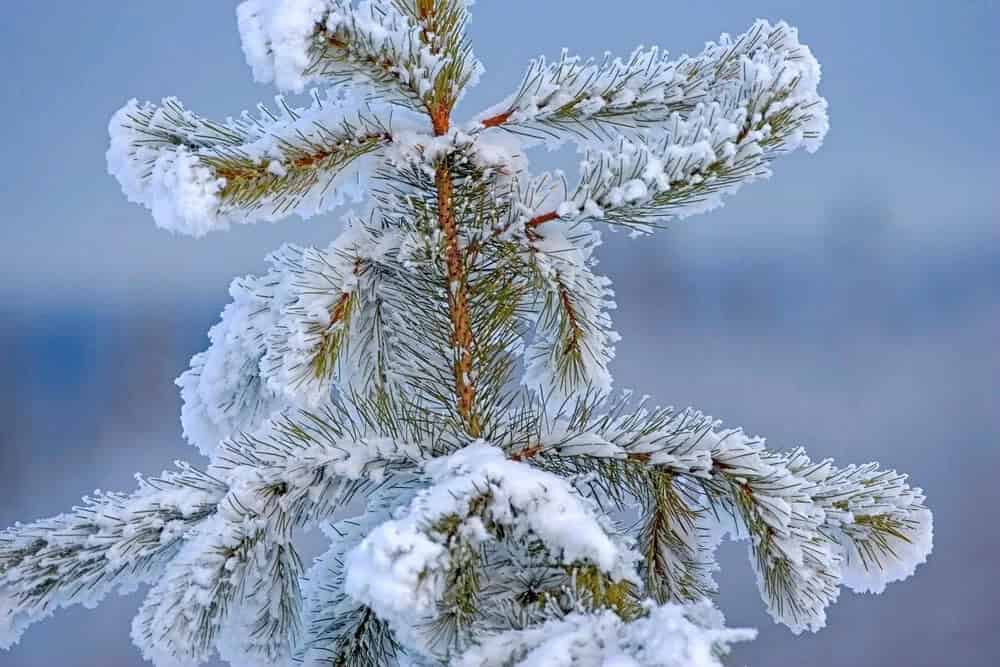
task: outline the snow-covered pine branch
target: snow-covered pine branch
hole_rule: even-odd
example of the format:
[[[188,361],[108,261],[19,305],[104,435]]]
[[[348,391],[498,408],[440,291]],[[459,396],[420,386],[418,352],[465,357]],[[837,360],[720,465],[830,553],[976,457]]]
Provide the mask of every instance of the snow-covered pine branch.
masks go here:
[[[569,223],[553,222],[538,229],[529,229],[525,240],[528,260],[537,273],[536,282],[540,287],[535,296],[536,322],[533,340],[525,355],[525,372],[522,381],[527,386],[549,388],[558,395],[569,396],[590,387],[606,393],[611,387],[609,364],[614,355],[614,344],[621,337],[613,330],[609,312],[616,307],[610,279],[592,272],[596,261],[594,254],[601,241],[600,234],[586,223]]]
[[[732,630],[724,628],[722,615],[707,603],[683,607],[678,605],[648,606],[648,614],[630,622],[609,611],[592,614],[575,613],[533,627],[502,632],[489,637],[479,646],[466,653],[458,663],[458,667],[549,667],[555,665],[572,665],[576,667],[597,667],[643,665],[651,667],[721,667],[720,657],[728,653],[729,644],[753,639],[756,633],[751,630]]]
[[[131,101],[114,115],[110,124],[111,144],[107,154],[109,172],[117,178],[129,200],[149,208],[158,226],[195,237],[234,224],[281,219],[295,213],[305,218],[326,211],[348,199],[357,200],[364,194],[363,163],[392,141],[392,116],[388,110],[375,104],[353,102],[343,96],[316,94],[311,107],[296,110],[279,97],[277,112],[261,105],[259,118],[246,114],[223,123],[207,120],[187,110],[175,98],[166,98],[161,105]]]
[[[641,132],[617,134],[610,140],[587,138],[582,144],[585,154],[577,187],[555,209],[540,214],[546,218],[592,218],[624,226],[637,233],[646,232],[668,220],[690,216],[722,205],[722,195],[737,191],[743,184],[771,176],[770,164],[776,157],[803,147],[811,153],[819,148],[828,128],[825,100],[817,93],[821,69],[808,48],[798,42],[797,32],[783,23],[772,26],[762,20],[734,41],[725,36],[718,45],[710,44],[699,58],[679,62],[694,69],[678,81],[697,80],[713,71],[703,91],[675,109],[663,104],[664,115]],[[638,73],[630,75],[614,74],[625,81],[642,80]],[[530,225],[541,220],[528,216]]]
[[[130,592],[140,584],[154,581],[176,554],[189,530],[213,515],[226,490],[224,483],[183,463],[178,471],[165,472],[154,478],[138,477],[139,488],[131,494],[97,492],[68,513],[26,524],[18,524],[0,533],[0,648],[9,648],[29,625],[53,613],[59,608],[77,604],[95,606],[111,591]]]
[[[586,145],[594,141],[612,140],[624,132],[654,129],[679,116],[685,119],[699,108],[727,98],[732,91],[747,87],[746,63],[767,63],[776,70],[786,66],[798,71],[806,71],[818,81],[818,67],[808,48],[799,43],[796,29],[782,22],[773,25],[760,19],[746,32],[734,38],[724,34],[718,43],[708,43],[700,55],[670,60],[668,53],[656,47],[636,49],[626,60],[607,54],[600,60],[583,60],[564,51],[557,61],[550,63],[543,57],[532,62],[517,92],[477,119],[479,127],[497,127],[553,143],[570,139]]]
[[[363,515],[335,522],[324,530],[332,543],[328,551],[316,559],[305,579],[307,638],[300,646],[296,658],[306,667],[323,667],[340,661],[345,664],[373,667],[393,663],[401,653],[400,647],[387,622],[366,605],[354,599],[346,593],[346,559],[349,553],[358,546],[371,530],[390,519],[400,503],[408,503],[417,488],[416,479],[397,476],[372,491]]]
[[[274,82],[279,89],[300,93],[306,85],[365,81],[393,101],[415,108],[430,111],[443,102],[452,107],[467,86],[475,83],[482,69],[464,36],[467,0],[366,0],[357,4],[347,0],[250,0],[240,5],[238,14],[243,50],[257,80],[264,83]]]
[[[697,56],[670,61],[660,49],[639,49],[627,60],[534,62],[517,93],[465,125],[453,122],[453,106],[481,72],[465,32],[471,0],[244,0],[237,9],[243,47],[256,78],[297,93],[308,84],[333,86],[301,110],[278,98],[277,109],[215,123],[194,114],[170,97],[158,105],[131,102],[112,118],[108,164],[128,198],[149,207],[160,227],[195,235],[241,223],[320,213],[357,194],[369,196],[327,248],[284,246],[270,256],[264,274],[237,279],[208,346],[180,377],[183,434],[210,462],[144,479],[132,494],[97,493],[71,512],[0,532],[0,648],[12,645],[30,624],[69,604],[94,604],[110,592],[152,585],[131,632],[142,653],[159,667],[197,665],[217,655],[237,666],[373,667],[594,665],[715,666],[729,643],[752,638],[752,631],[727,630],[712,603],[716,546],[726,536],[746,538],[762,597],[774,619],[797,631],[819,629],[841,586],[875,592],[911,574],[931,550],[932,518],[920,489],[876,464],[843,467],[766,445],[695,410],[660,409],[610,392],[614,346],[612,281],[597,274],[598,219],[639,232],[719,204],[721,195],[768,173],[772,159],[800,147],[815,151],[826,132],[826,101],[818,95],[819,65],[790,26],[759,21],[738,38],[724,37]],[[586,154],[576,187],[557,174],[531,175],[526,154],[533,144],[569,138]],[[310,569],[297,556],[296,532],[320,527],[332,544]]]
[[[480,443],[469,444],[451,456],[427,465],[431,485],[416,495],[404,512],[374,529],[348,557],[346,591],[388,621],[407,646],[418,647],[429,656],[455,647],[427,642],[421,629],[442,622],[458,626],[445,633],[460,645],[469,639],[462,635],[478,616],[487,614],[486,607],[509,602],[496,596],[479,599],[480,580],[497,575],[483,561],[482,550],[493,540],[519,543],[522,547],[542,550],[549,560],[548,567],[594,567],[614,586],[616,582],[638,581],[633,569],[636,556],[627,545],[609,534],[609,525],[598,515],[596,506],[586,502],[567,480],[522,463],[509,460],[500,449]],[[450,598],[454,605],[441,605]]]
[[[908,578],[930,553],[933,523],[921,489],[908,486],[905,475],[879,469],[876,463],[839,469],[828,460],[813,464],[800,448],[787,454],[766,449],[762,439],[749,437],[737,429],[724,429],[713,419],[693,410],[648,409],[644,401],[631,408],[626,394],[618,400],[587,400],[572,406],[562,406],[554,415],[538,406],[528,406],[519,431],[508,444],[515,458],[534,461],[547,469],[573,475],[597,472],[601,497],[613,500],[624,510],[637,501],[643,509],[639,540],[643,552],[647,590],[663,600],[694,601],[714,591],[712,553],[723,533],[750,538],[751,553],[763,597],[775,619],[796,631],[820,629],[825,623],[825,608],[836,599],[841,584],[860,592],[881,592],[887,583]]]
[[[270,660],[289,653],[299,621],[299,566],[290,537],[293,527],[317,525],[357,495],[396,474],[415,470],[427,456],[424,442],[398,442],[365,416],[332,405],[317,413],[288,413],[265,423],[257,433],[224,442],[205,473],[185,464],[156,478],[139,478],[139,489],[131,495],[99,493],[69,514],[11,528],[0,534],[0,646],[10,647],[27,626],[70,604],[94,605],[112,591],[129,592],[141,583],[155,583],[133,627],[133,637],[148,658],[170,665],[201,661],[217,649],[227,653],[236,664],[251,664],[249,660]],[[393,431],[424,438],[417,427]],[[282,593],[273,599],[268,591]]]

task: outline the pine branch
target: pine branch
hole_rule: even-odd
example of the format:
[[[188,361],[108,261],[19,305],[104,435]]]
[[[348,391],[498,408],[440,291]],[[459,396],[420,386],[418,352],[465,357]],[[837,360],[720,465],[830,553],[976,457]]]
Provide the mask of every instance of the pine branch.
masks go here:
[[[702,61],[694,70],[700,76],[713,71],[721,82],[708,88],[697,105],[657,120],[656,131],[622,138],[599,150],[589,147],[575,192],[557,208],[531,217],[529,228],[553,219],[596,218],[643,234],[670,219],[681,218],[715,208],[722,204],[722,195],[736,191],[741,185],[770,176],[770,163],[779,156],[802,147],[811,152],[819,148],[828,126],[825,100],[818,95],[819,67],[808,48],[798,42],[796,32],[783,23],[773,26],[761,21],[735,42],[709,46],[707,52],[720,60],[715,68]],[[688,64],[695,68],[698,58]]]
[[[601,61],[581,59],[563,52],[557,61],[549,63],[543,58],[532,61],[518,91],[485,115],[479,122],[482,127],[500,127],[549,141],[571,138],[585,142],[612,139],[627,131],[653,128],[666,123],[676,114],[685,117],[702,104],[708,104],[717,99],[740,78],[740,66],[743,59],[753,60],[763,53],[777,53],[793,59],[811,58],[807,50],[798,43],[796,30],[783,23],[772,26],[765,21],[758,21],[746,32],[733,39],[724,34],[718,45],[710,42],[700,54],[671,61],[666,52],[655,47],[637,49],[624,61],[607,53]]]
[[[792,474],[781,462],[781,458],[743,445],[733,447],[719,450],[713,455],[716,471],[713,482],[706,485],[709,496],[739,519],[750,540],[750,549],[759,587],[772,617],[797,633],[805,629],[816,631],[825,625],[825,608],[838,598],[840,578],[840,552],[821,531],[825,513],[811,500],[809,482]]]
[[[219,479],[180,463],[178,471],[166,472],[155,478],[138,477],[139,489],[131,494],[101,493],[84,499],[84,504],[69,513],[23,525],[19,524],[0,533],[0,646],[8,648],[29,625],[49,615],[59,608],[77,604],[93,606],[114,590],[129,592],[139,584],[156,580],[181,547],[187,533],[213,516],[226,487]]]
[[[400,640],[433,655],[433,645],[419,628],[432,627],[442,619],[438,607],[449,599],[456,603],[447,608],[451,615],[462,610],[478,611],[474,605],[464,606],[475,592],[477,554],[480,547],[492,538],[531,539],[551,557],[553,566],[594,566],[613,582],[635,579],[632,564],[635,556],[624,546],[615,542],[590,508],[565,480],[508,460],[496,449],[475,443],[427,466],[433,484],[415,497],[405,512],[379,526],[354,550],[348,561],[347,593],[389,621]],[[468,624],[468,617],[451,617],[452,623]]]
[[[222,312],[221,321],[209,330],[210,347],[192,358],[189,369],[177,379],[183,401],[181,418],[185,437],[205,454],[211,455],[221,441],[243,433],[257,431],[269,419],[291,406],[315,406],[329,386],[322,383],[311,383],[309,393],[286,390],[302,386],[297,381],[289,385],[286,368],[299,366],[301,354],[291,354],[289,328],[284,322],[285,315],[304,297],[296,273],[303,263],[306,250],[292,246],[286,246],[269,257],[271,270],[261,276],[234,280],[229,290],[233,300]]]
[[[563,476],[595,473],[601,494],[625,509],[634,498],[643,504],[645,519],[640,530],[640,543],[646,545],[647,578],[657,570],[652,546],[668,547],[666,577],[647,584],[649,592],[689,589],[695,597],[712,591],[710,555],[716,540],[699,529],[693,518],[727,515],[737,522],[732,529],[750,538],[751,551],[762,594],[774,618],[795,630],[818,629],[825,623],[825,607],[836,599],[840,583],[859,590],[881,590],[886,583],[907,577],[929,552],[931,524],[920,489],[909,488],[899,474],[879,472],[876,464],[838,470],[827,461],[813,465],[800,449],[786,455],[765,449],[761,440],[747,437],[738,430],[722,430],[717,422],[697,412],[630,406],[627,395],[620,399],[588,398],[552,407],[528,405],[509,442],[515,459],[526,460]],[[684,534],[664,528],[664,524],[684,526]]]
[[[609,280],[592,272],[593,254],[600,241],[600,236],[584,224],[570,226],[550,225],[543,230],[528,232],[525,239],[535,278],[537,294],[535,339],[525,354],[525,384],[534,387],[545,386],[564,396],[570,396],[587,387],[592,387],[599,391],[608,391],[612,385],[608,366],[614,355],[614,344],[620,338],[613,329],[608,311],[616,307]]]
[[[365,515],[335,523],[326,531],[332,542],[330,549],[316,561],[307,576],[307,620],[306,635],[296,659],[306,667],[388,667],[395,664],[400,647],[387,624],[368,607],[354,602],[345,592],[345,557],[374,527],[391,516],[391,511],[400,494],[404,496],[412,494],[412,483],[404,482],[381,485],[372,492]]]
[[[268,258],[272,269],[262,276],[237,279],[229,289],[234,301],[223,310],[221,321],[209,331],[210,347],[192,359],[191,368],[178,379],[184,401],[182,417],[186,437],[206,453],[212,453],[221,440],[257,430],[268,419],[291,407],[311,409],[324,403],[335,389],[346,390],[352,382],[367,386],[376,373],[384,385],[391,353],[381,328],[383,313],[372,311],[372,304],[385,299],[379,294],[392,260],[385,247],[393,242],[392,236],[354,219],[348,221],[348,228],[325,250],[287,245]]]
[[[716,588],[711,576],[712,562],[711,536],[706,535],[704,510],[699,508],[698,498],[685,497],[684,484],[675,486],[673,473],[658,470],[650,473],[639,491],[643,494],[644,516],[639,538],[645,560],[644,579],[646,590],[659,603],[696,601],[707,597],[715,592]]]
[[[328,249],[286,247],[285,251],[274,256],[272,260],[283,284],[287,284],[285,303],[276,321],[265,333],[265,353],[260,363],[261,371],[269,385],[291,402],[304,396],[314,397],[313,402],[323,400],[343,376],[343,361],[349,355],[352,336],[352,320],[361,308],[360,282],[362,276],[369,268],[378,238],[358,220],[349,220],[347,228]]]
[[[293,109],[279,99],[279,112],[260,107],[260,118],[243,117],[222,123],[206,120],[184,109],[176,99],[166,98],[161,106],[132,101],[116,113],[110,124],[111,144],[107,155],[109,171],[116,176],[129,200],[149,207],[157,224],[165,229],[196,236],[234,224],[281,219],[293,213],[306,217],[331,209],[348,196],[356,197],[362,190],[350,187],[347,177],[365,156],[378,152],[392,141],[391,116],[383,109],[355,104],[345,98],[314,95],[313,105],[307,109]]]
[[[353,420],[343,409],[331,408],[323,415],[302,415],[270,422],[261,433],[225,443],[212,465],[213,473],[229,483],[229,490],[213,520],[187,538],[182,550],[150,593],[134,625],[133,636],[148,658],[161,662],[207,659],[215,648],[227,659],[239,662],[242,655],[272,661],[288,658],[299,637],[301,606],[299,583],[301,568],[291,542],[292,529],[327,519],[359,492],[395,470],[407,471],[423,457],[419,446],[399,444],[383,436],[362,436],[363,421]],[[178,616],[178,607],[189,611]],[[227,638],[230,634],[238,638],[235,643]]]
[[[464,35],[467,16],[465,0],[403,0],[367,1],[355,5],[349,0],[321,0],[305,3],[294,0],[249,0],[241,4],[238,11],[243,48],[256,79],[265,83],[274,82],[280,89],[301,92],[307,84],[317,82],[339,84],[364,80],[392,101],[432,114],[437,110],[447,115],[466,87],[474,82],[481,70]]]
[[[924,504],[922,489],[909,487],[907,477],[892,470],[881,470],[877,463],[837,468],[828,460],[813,463],[800,448],[787,455],[787,466],[796,474],[812,482],[817,487],[812,496],[825,512],[824,532],[839,543],[844,551],[842,574],[845,585],[859,592],[882,592],[887,583],[904,579],[912,575],[916,566],[924,561],[931,548],[932,524],[931,514]]]

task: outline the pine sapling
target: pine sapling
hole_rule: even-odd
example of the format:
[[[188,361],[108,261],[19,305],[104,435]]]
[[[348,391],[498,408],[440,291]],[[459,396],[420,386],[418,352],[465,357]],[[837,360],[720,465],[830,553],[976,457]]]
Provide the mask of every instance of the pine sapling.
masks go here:
[[[108,165],[129,199],[150,209],[157,226],[195,236],[245,223],[324,213],[350,200],[364,204],[327,248],[284,246],[270,256],[266,274],[237,279],[207,348],[179,378],[184,435],[208,461],[140,479],[132,494],[98,493],[67,513],[0,532],[0,647],[9,648],[29,625],[66,605],[97,603],[110,592],[150,586],[131,633],[143,655],[160,667],[201,664],[216,655],[234,665],[385,666],[716,665],[730,643],[752,638],[752,631],[726,629],[712,602],[715,547],[723,537],[745,538],[763,600],[774,619],[795,631],[819,629],[841,586],[875,592],[911,574],[930,552],[932,519],[921,492],[893,470],[813,461],[801,450],[779,450],[692,409],[674,410],[611,389],[614,344],[612,283],[594,271],[602,226],[644,237],[670,221],[712,209],[743,184],[770,176],[771,161],[790,151],[819,149],[828,125],[817,61],[788,24],[757,21],[748,31],[674,60],[658,49],[639,49],[626,58],[535,60],[514,93],[468,122],[455,122],[452,110],[483,72],[465,33],[471,0],[244,0],[237,10],[243,48],[256,79],[297,95],[313,87],[306,107],[288,100],[224,121],[206,120],[170,97],[157,104],[131,101],[111,119]],[[527,154],[534,147],[574,143],[583,155],[577,178],[529,173]],[[307,568],[295,549],[296,534],[317,527],[330,539],[328,551]]]

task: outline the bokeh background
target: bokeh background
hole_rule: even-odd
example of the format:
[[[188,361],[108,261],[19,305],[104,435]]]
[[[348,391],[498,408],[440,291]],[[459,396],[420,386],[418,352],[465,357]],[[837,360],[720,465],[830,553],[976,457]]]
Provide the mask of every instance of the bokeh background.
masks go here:
[[[719,211],[679,223],[648,240],[608,234],[602,268],[616,279],[622,340],[614,367],[618,383],[680,406],[690,404],[768,438],[773,446],[807,445],[812,456],[859,462],[875,459],[911,473],[935,510],[936,551],[916,577],[876,597],[843,593],[824,631],[796,638],[764,614],[741,543],[722,550],[721,604],[732,624],[760,627],[759,640],[738,650],[731,664],[782,666],[983,666],[1000,664],[997,567],[1000,449],[1000,172],[997,109],[1000,104],[1000,7],[988,0],[839,2],[617,0],[611,3],[570,0],[483,0],[476,5],[472,34],[489,72],[462,105],[468,116],[516,87],[525,63],[535,54],[627,52],[636,44],[662,44],[675,53],[694,52],[723,31],[738,33],[759,16],[793,22],[822,62],[833,127],[821,152],[781,160],[772,181],[751,185]],[[157,231],[146,211],[125,202],[104,166],[107,119],[129,97],[176,95],[209,117],[230,115],[273,93],[252,83],[240,53],[232,0],[148,2],[50,0],[6,2],[0,30],[4,122],[0,123],[0,442],[0,525],[57,513],[94,488],[130,488],[134,471],[156,472],[196,452],[181,442],[174,378],[206,343],[205,333],[227,300],[226,287],[233,276],[262,270],[264,255],[285,240],[325,244],[338,229],[337,216],[247,227],[197,240]],[[123,667],[142,664],[127,635],[139,598],[112,598],[96,611],[70,609],[31,629],[13,652],[0,654],[2,667]],[[570,167],[572,156],[556,153],[543,160]]]

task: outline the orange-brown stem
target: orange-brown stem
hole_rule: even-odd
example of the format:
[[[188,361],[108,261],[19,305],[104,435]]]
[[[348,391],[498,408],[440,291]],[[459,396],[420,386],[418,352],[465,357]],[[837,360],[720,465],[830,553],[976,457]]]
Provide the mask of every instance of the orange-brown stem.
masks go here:
[[[378,141],[390,143],[392,138],[388,133],[373,133],[351,140],[338,143],[326,149],[320,149],[314,152],[301,155],[290,160],[285,165],[292,170],[301,169],[309,169],[323,162],[333,156],[340,148],[349,143],[353,143],[358,145]],[[267,162],[247,166],[221,167],[216,169],[216,175],[231,182],[243,179],[250,179],[268,176],[279,178],[268,171]]]
[[[539,226],[547,222],[555,220],[561,216],[555,211],[551,211],[544,214],[538,215],[530,219],[525,225],[530,228]]]
[[[481,123],[482,126],[487,128],[500,126],[506,123],[514,112],[510,110],[485,119]]]
[[[540,443],[537,443],[523,448],[517,451],[510,453],[509,457],[511,460],[521,462],[531,460],[546,452],[548,448]],[[652,459],[651,454],[643,452],[635,452],[625,454],[625,460],[634,461],[640,463],[647,463]]]
[[[576,309],[571,299],[570,293],[560,276],[557,275],[558,292],[561,305],[567,317],[572,334],[566,344],[565,353],[570,354],[579,348],[583,332],[579,322]]]
[[[438,222],[444,238],[449,312],[453,330],[454,368],[454,378],[458,412],[464,421],[468,432],[473,438],[480,435],[481,427],[475,404],[476,399],[475,388],[471,380],[473,373],[473,335],[471,329],[465,269],[465,257],[460,242],[453,206],[453,183],[448,159],[441,159],[435,168],[435,183],[438,207]],[[435,135],[441,136],[449,131],[450,113],[446,106],[438,105],[431,110],[431,119]]]
[[[544,451],[544,447],[540,444],[536,444],[524,448],[510,454],[510,459],[516,461],[526,461],[534,458]]]

